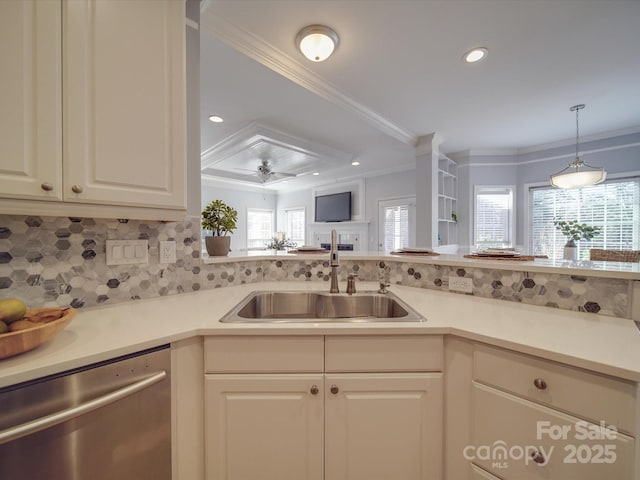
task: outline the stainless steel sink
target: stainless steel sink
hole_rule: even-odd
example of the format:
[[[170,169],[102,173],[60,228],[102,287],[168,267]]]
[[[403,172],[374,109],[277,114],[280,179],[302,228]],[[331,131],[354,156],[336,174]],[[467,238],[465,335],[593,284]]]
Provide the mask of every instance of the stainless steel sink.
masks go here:
[[[381,294],[374,292],[362,292],[351,295],[343,294],[332,294],[320,292],[285,292],[262,291],[252,293],[222,319],[221,322],[230,323],[292,323],[307,322],[311,323],[322,322],[422,322],[426,320],[391,293]]]

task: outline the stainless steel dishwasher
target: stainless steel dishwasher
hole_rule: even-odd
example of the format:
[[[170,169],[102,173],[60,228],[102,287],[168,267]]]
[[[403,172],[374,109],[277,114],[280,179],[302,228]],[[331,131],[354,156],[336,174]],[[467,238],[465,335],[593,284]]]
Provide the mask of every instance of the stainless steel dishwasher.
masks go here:
[[[17,385],[0,389],[0,479],[16,480],[171,480],[171,412],[170,389],[170,348],[166,345],[160,347]]]

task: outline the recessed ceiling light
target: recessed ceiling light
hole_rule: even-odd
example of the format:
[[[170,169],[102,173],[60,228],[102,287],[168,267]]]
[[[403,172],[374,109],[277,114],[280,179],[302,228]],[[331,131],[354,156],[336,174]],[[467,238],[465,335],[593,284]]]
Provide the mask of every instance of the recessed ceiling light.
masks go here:
[[[313,172],[313,174],[311,175],[318,176],[319,174],[319,172]]]
[[[356,161],[354,161],[350,164],[353,166],[359,166],[360,164],[360,162]]]
[[[309,25],[298,32],[296,39],[296,45],[303,55],[308,59],[314,62],[321,62],[327,59],[333,53],[339,42],[337,33],[329,27],[322,25]]]
[[[475,63],[483,59],[487,56],[488,52],[487,48],[482,47],[478,47],[471,50],[464,54],[463,60],[468,63]]]
[[[224,120],[221,116],[217,115],[211,115],[208,117],[211,122],[216,123],[222,123]]]

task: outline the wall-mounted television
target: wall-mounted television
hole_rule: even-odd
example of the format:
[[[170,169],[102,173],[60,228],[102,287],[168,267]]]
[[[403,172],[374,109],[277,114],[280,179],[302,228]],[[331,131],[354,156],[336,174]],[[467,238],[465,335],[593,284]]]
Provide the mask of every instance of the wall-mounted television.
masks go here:
[[[325,195],[315,196],[315,222],[332,222],[351,221],[351,191],[347,192]]]

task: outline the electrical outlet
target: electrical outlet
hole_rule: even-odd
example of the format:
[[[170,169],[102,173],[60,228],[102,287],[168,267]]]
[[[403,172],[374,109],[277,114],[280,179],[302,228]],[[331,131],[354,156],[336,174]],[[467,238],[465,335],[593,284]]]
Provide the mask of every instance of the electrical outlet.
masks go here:
[[[176,241],[159,241],[159,263],[164,264],[172,263],[176,263]]]
[[[448,287],[450,291],[456,291],[466,293],[472,293],[473,286],[472,282],[472,278],[461,277],[455,276],[450,276],[449,279],[449,287]]]

